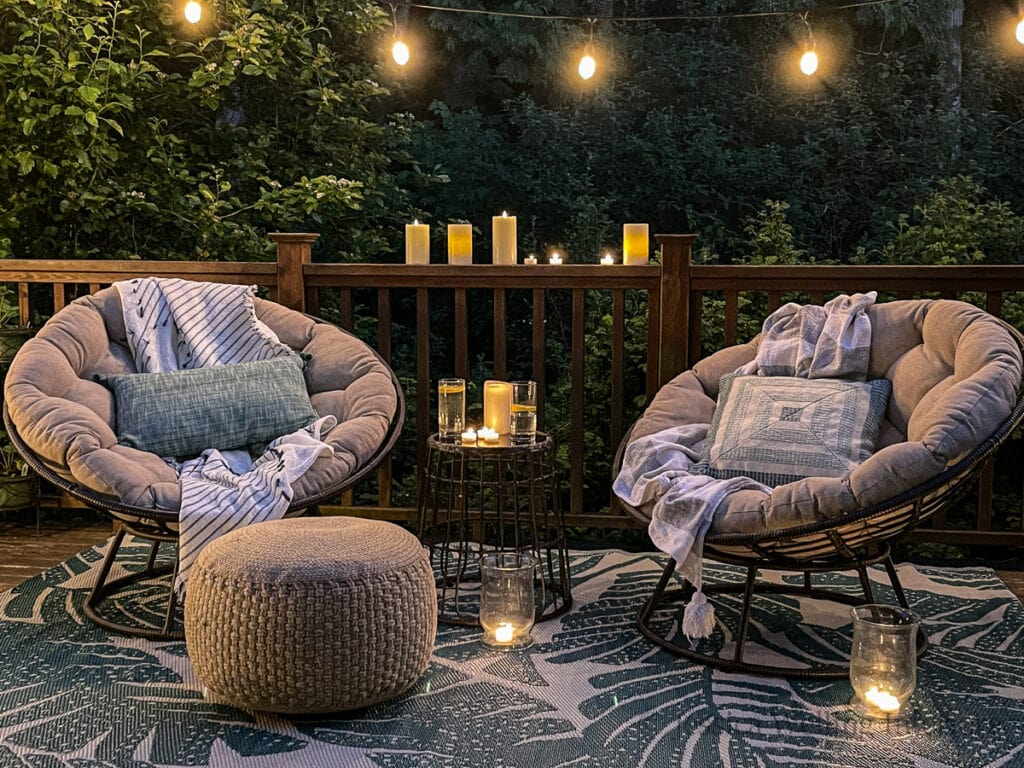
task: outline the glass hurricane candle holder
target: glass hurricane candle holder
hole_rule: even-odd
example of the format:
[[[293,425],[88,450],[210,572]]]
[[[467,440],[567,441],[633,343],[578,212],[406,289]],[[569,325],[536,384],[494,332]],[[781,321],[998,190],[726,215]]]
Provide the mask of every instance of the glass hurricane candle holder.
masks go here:
[[[895,719],[906,714],[908,702],[916,686],[917,635],[920,623],[919,617],[909,610],[896,606],[869,604],[852,608],[853,634],[850,667],[850,678],[854,693],[854,707],[861,715],[878,719]]]
[[[479,619],[484,632],[482,640],[486,646],[503,649],[522,648],[532,643],[531,630],[535,621],[534,578],[537,561],[531,554],[512,552],[486,552],[481,555],[481,586]]]

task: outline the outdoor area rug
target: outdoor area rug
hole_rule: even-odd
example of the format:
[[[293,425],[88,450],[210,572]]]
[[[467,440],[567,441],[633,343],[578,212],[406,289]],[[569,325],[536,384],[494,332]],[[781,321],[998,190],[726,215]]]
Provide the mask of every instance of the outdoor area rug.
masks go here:
[[[1024,766],[1024,609],[990,569],[947,569],[899,566],[912,608],[923,617],[932,645],[919,664],[918,686],[908,718],[896,723],[864,722],[851,712],[849,681],[790,681],[716,672],[655,650],[635,629],[636,609],[652,590],[665,561],[658,555],[604,551],[571,553],[575,607],[567,614],[535,626],[533,647],[507,654],[482,647],[477,630],[441,626],[430,668],[412,689],[393,702],[350,713],[302,718],[251,713],[205,701],[182,642],[157,643],[106,633],[85,620],[80,607],[102,552],[87,551],[0,596],[0,765],[40,768],[103,766],[255,766],[348,766],[389,768],[459,766],[615,768],[713,766],[892,766],[939,767]],[[780,596],[759,598],[752,624],[767,658],[833,657],[849,651],[847,608]],[[735,568],[707,564],[704,584],[736,575]],[[879,601],[893,602],[882,571],[873,572]],[[856,591],[853,575],[830,576],[831,583]],[[736,612],[724,605],[718,616],[728,628]]]

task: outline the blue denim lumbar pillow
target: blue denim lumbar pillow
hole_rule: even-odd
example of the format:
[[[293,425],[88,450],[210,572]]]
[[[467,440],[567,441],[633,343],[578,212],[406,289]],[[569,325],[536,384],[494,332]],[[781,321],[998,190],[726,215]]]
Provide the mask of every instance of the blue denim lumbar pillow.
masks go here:
[[[739,376],[731,373],[722,377],[719,396],[701,458],[694,470],[719,479],[746,476],[773,487],[808,477],[841,477],[870,456],[874,449],[891,390],[891,383],[887,379],[859,382],[835,379],[812,379],[776,376]]]
[[[118,443],[162,456],[194,456],[210,448],[226,450],[267,442],[305,427],[317,418],[308,395],[302,370],[303,360],[296,354],[261,361],[167,372],[100,376],[96,377],[113,391],[116,403]]]

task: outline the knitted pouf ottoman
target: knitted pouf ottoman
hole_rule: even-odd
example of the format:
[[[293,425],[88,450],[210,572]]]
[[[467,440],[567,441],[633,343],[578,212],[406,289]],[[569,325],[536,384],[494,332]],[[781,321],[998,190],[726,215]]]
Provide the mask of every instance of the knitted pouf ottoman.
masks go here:
[[[189,575],[184,614],[187,649],[196,674],[214,700],[245,709],[297,714],[330,712],[360,708],[392,698],[411,686],[426,669],[433,650],[437,622],[434,577],[425,551],[414,535],[391,523],[339,517],[285,519],[243,527],[214,540],[201,552]]]

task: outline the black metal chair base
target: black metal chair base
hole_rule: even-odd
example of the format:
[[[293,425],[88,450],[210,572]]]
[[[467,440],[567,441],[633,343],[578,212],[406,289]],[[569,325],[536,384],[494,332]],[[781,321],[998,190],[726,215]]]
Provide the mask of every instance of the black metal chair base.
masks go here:
[[[747,567],[747,574],[744,583],[724,583],[705,585],[702,592],[709,598],[722,594],[743,594],[743,603],[736,635],[734,656],[730,658],[714,653],[705,653],[696,649],[704,640],[689,646],[671,638],[682,637],[678,620],[659,622],[668,626],[663,632],[654,627],[654,617],[658,609],[679,602],[677,614],[681,617],[682,607],[695,592],[694,586],[684,578],[682,587],[668,588],[677,564],[670,559],[653,594],[641,607],[637,619],[640,632],[652,642],[673,654],[726,671],[776,677],[803,679],[841,678],[849,675],[849,665],[823,664],[799,667],[768,666],[743,660],[749,625],[752,600],[755,595],[772,594],[792,595],[855,606],[875,602],[866,568],[880,562],[885,568],[899,604],[905,608],[909,606],[892,562],[889,547],[885,544],[857,560],[799,564],[775,561],[753,562],[715,555],[715,559]],[[854,569],[859,575],[864,597],[812,586],[810,574]],[[762,569],[804,573],[804,583],[800,586],[757,582],[757,572]],[[917,637],[917,657],[921,656],[928,647],[928,637],[920,628]],[[669,635],[675,629],[679,634]]]
[[[148,526],[137,526],[124,523],[111,542],[94,585],[84,604],[84,613],[94,623],[108,630],[131,636],[154,640],[184,640],[184,631],[174,584],[177,574],[177,557],[172,564],[156,564],[160,544],[166,542],[177,543],[177,534],[173,532],[164,532]],[[167,603],[162,625],[158,627],[111,618],[109,611],[102,610],[104,603],[115,602],[138,584],[153,579],[167,580]],[[108,581],[113,564],[128,532],[138,538],[150,541],[151,547],[146,565],[142,570]]]

